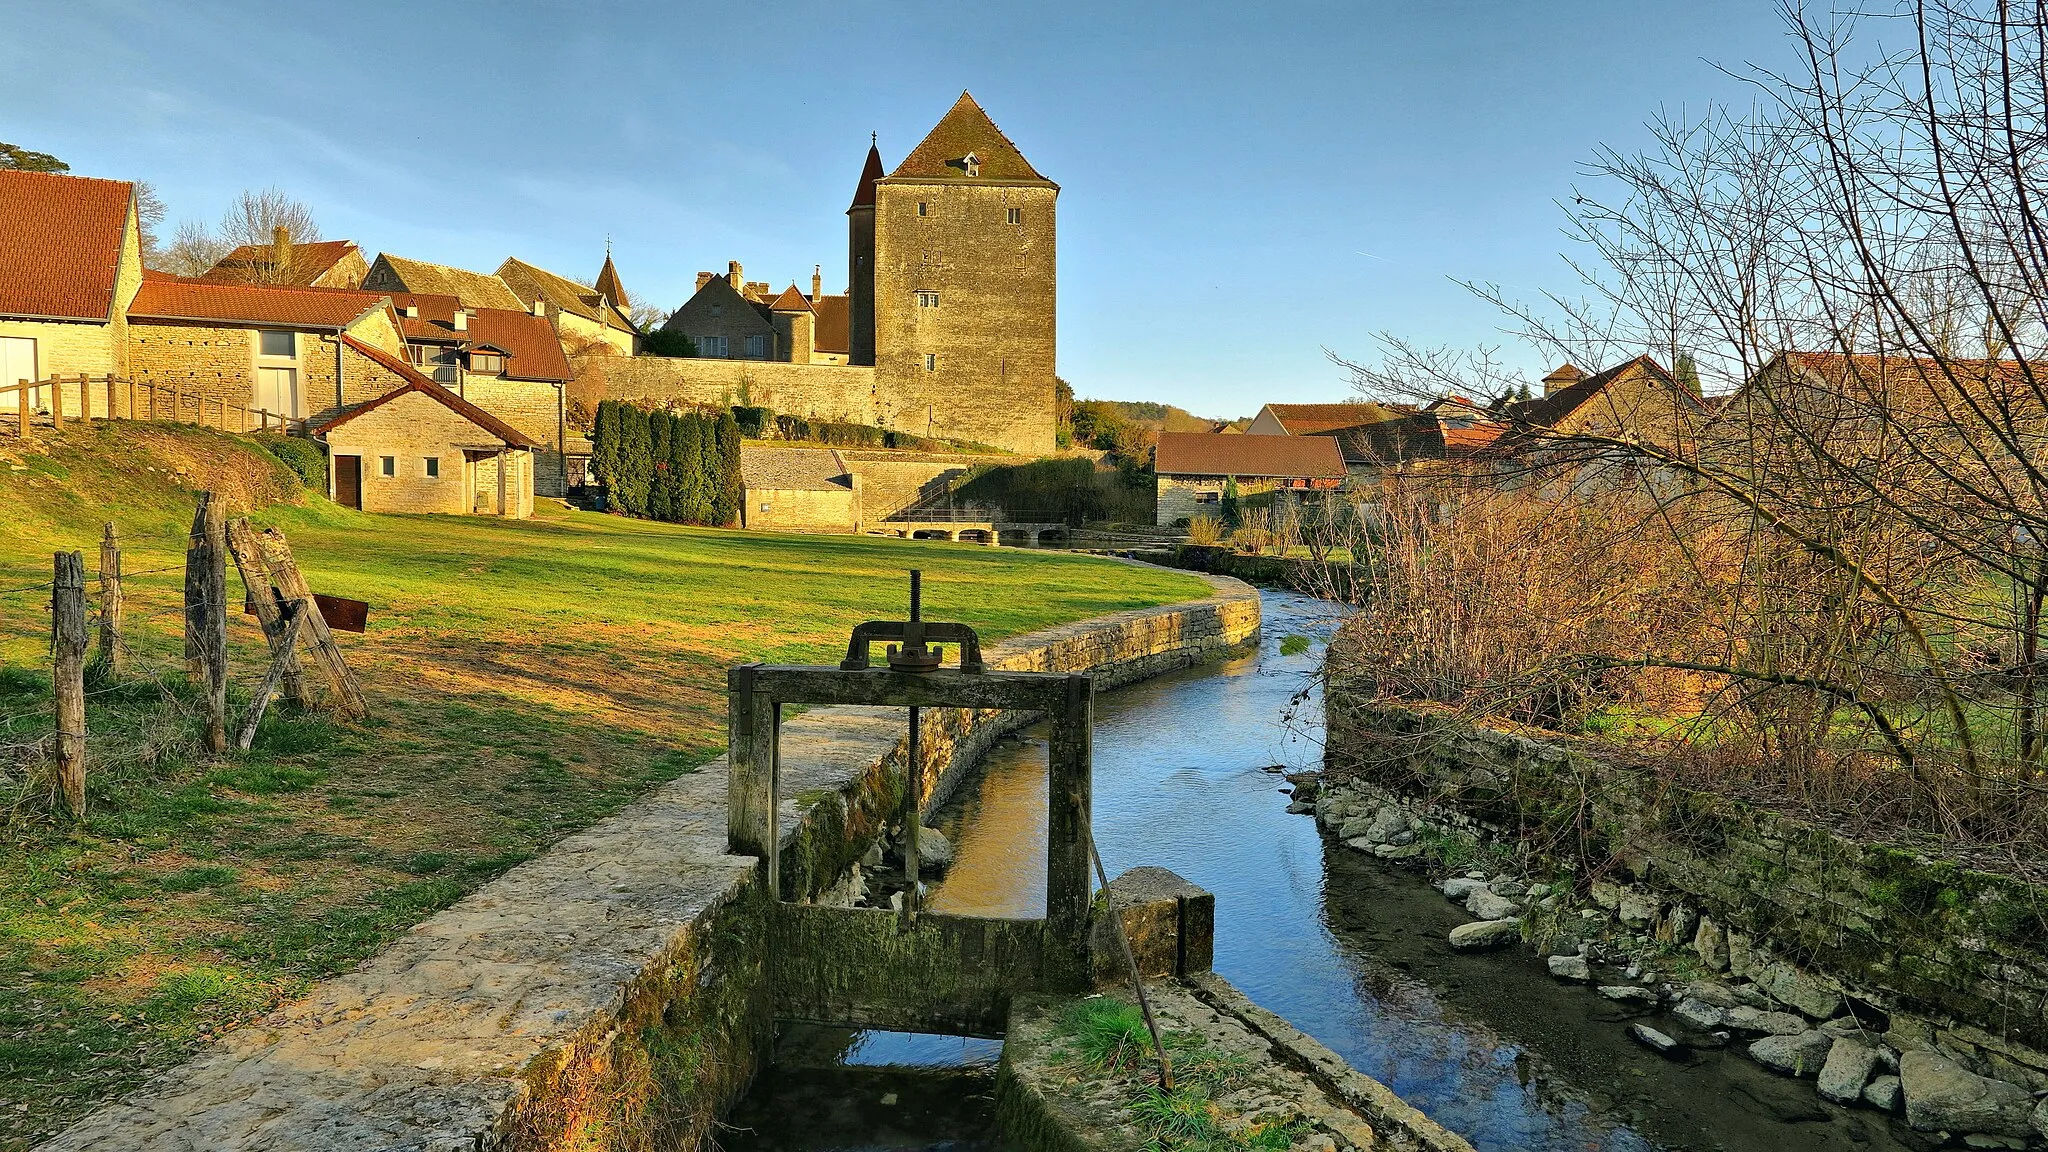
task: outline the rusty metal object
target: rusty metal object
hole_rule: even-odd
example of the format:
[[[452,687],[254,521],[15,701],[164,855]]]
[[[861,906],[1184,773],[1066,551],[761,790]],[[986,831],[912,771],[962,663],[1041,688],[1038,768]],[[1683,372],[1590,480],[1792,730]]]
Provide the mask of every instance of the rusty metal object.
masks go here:
[[[892,671],[923,673],[939,669],[943,663],[943,644],[927,644],[928,640],[954,642],[959,648],[959,671],[976,675],[987,671],[981,656],[978,636],[970,626],[957,623],[924,621],[921,612],[921,570],[910,570],[911,592],[909,619],[905,621],[867,621],[856,626],[851,635],[847,655],[839,667],[847,672],[871,668],[870,648],[875,641],[899,641],[886,647],[886,663]]]

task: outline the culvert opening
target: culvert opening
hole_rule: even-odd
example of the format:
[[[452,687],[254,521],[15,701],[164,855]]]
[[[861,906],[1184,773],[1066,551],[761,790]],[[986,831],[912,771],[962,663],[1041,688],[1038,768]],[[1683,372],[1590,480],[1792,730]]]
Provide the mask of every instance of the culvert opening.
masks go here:
[[[1002,1049],[1001,1040],[932,1033],[848,1029],[796,1023],[779,1023],[772,1061],[726,1120],[718,1142],[725,1152],[765,1152],[770,1149],[807,1152],[929,1150],[956,1152],[1005,1152],[1014,1147],[997,1138],[994,1100],[996,1068]]]

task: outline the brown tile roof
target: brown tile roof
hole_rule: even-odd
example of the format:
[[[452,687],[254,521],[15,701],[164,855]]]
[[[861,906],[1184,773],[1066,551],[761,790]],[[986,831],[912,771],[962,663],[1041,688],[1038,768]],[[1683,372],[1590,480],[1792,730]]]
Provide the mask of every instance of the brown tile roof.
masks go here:
[[[624,306],[630,303],[630,298],[624,288],[608,249],[606,257],[594,284],[595,290],[616,305]]]
[[[514,258],[507,258],[497,271],[497,277],[517,294],[522,304],[530,306],[536,293],[560,310],[599,323],[607,322],[599,308],[599,290]],[[617,306],[623,302],[619,297],[610,299],[614,306],[609,323],[630,329],[630,319]],[[472,305],[480,307],[502,307],[502,305]],[[608,257],[605,268],[612,268]]]
[[[391,293],[391,299],[398,310],[401,334],[410,342],[464,345],[489,345],[508,355],[504,376],[511,379],[559,382],[571,379],[574,375],[554,328],[548,320],[525,311],[486,308],[472,309],[465,331],[453,328],[454,311],[461,305],[455,297],[435,294]],[[419,308],[419,317],[406,317],[403,310],[409,305]]]
[[[127,312],[130,319],[192,321],[204,324],[243,324],[335,329],[345,327],[372,310],[384,306],[385,294],[342,289],[217,283],[188,280],[145,279]]]
[[[0,169],[0,316],[110,321],[116,306],[115,296],[133,189],[127,182]]]
[[[850,354],[850,323],[849,296],[842,295],[822,295],[811,301],[816,317],[814,347],[821,352]]]
[[[1337,440],[1348,465],[1386,465],[1415,461],[1453,459],[1475,455],[1493,446],[1507,430],[1506,426],[1464,411],[1439,409],[1403,414],[1390,419],[1319,434]]]
[[[352,241],[338,240],[291,244],[288,275],[276,283],[309,286],[358,248]],[[198,279],[215,283],[249,283],[261,276],[268,276],[274,267],[275,248],[269,244],[239,246],[220,260]]]
[[[884,175],[884,170],[877,146],[871,145],[849,211],[865,206],[872,207],[876,202],[874,183]]]
[[[500,277],[453,267],[412,260],[383,253],[376,263],[389,270],[406,292],[455,296],[466,306],[520,309],[526,305]],[[372,267],[373,277],[378,269]]]
[[[779,312],[786,311],[812,311],[811,303],[793,282],[787,289],[767,302],[771,311]]]
[[[503,421],[431,380],[400,358],[348,336],[342,336],[346,345],[392,371],[406,381],[403,385],[373,400],[328,418],[314,426],[315,431],[324,434],[337,426],[376,409],[409,392],[422,393],[444,405],[514,448],[539,449],[543,446]]]
[[[889,180],[967,179],[967,171],[959,162],[971,153],[979,162],[978,179],[1051,184],[1030,163],[965,90],[953,106],[912,152],[887,176]]]
[[[1678,393],[1689,397],[1690,393],[1678,387],[1674,378],[1650,356],[1643,355],[1583,378],[1576,383],[1543,397],[1510,403],[1502,412],[1512,421],[1540,427],[1553,427],[1592,400],[1604,389],[1632,368],[1639,365],[1656,380]]]
[[[1337,440],[1324,436],[1253,436],[1210,433],[1181,433],[1159,432],[1154,470],[1160,474],[1216,476],[1343,479],[1347,474]]]
[[[1310,435],[1394,418],[1398,412],[1386,406],[1368,402],[1351,402],[1324,404],[1269,404],[1265,407],[1280,423],[1289,435]]]
[[[462,343],[467,334],[454,332],[452,316],[461,303],[455,296],[425,293],[392,292],[387,294],[398,314],[400,333],[409,341],[444,343]],[[408,307],[417,309],[419,315],[413,318],[404,314]]]

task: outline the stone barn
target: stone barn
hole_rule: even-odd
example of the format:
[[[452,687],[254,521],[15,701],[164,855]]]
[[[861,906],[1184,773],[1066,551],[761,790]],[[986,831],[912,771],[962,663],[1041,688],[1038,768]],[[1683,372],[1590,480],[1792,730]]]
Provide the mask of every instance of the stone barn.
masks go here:
[[[314,427],[329,449],[330,496],[343,505],[371,512],[469,514],[524,518],[532,514],[534,495],[534,451],[542,446],[507,423],[414,372],[406,384],[371,401],[343,412]]]
[[[742,507],[742,526],[758,530],[818,533],[856,533],[862,526],[861,485],[844,458],[833,449],[789,448],[746,445],[742,452],[742,475],[745,497]]]
[[[1310,493],[1340,489],[1348,473],[1337,439],[1324,436],[1246,435],[1207,433],[1159,433],[1155,461],[1158,494],[1156,524],[1164,526],[1202,515],[1220,517],[1223,496],[1231,481],[1236,481],[1240,497],[1275,492],[1277,497],[1298,500]]]

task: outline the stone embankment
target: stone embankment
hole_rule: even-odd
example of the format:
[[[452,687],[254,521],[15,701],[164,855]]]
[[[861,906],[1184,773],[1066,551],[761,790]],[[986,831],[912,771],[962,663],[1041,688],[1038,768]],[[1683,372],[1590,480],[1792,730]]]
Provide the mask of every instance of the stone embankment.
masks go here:
[[[770,1035],[762,897],[750,881],[758,861],[725,854],[726,763],[718,759],[516,869],[418,926],[352,973],[329,981],[45,1143],[44,1150],[452,1150],[578,1146],[695,1146],[751,1078]],[[888,798],[902,795],[904,733],[900,715],[867,708],[815,708],[783,724],[780,838],[786,896],[828,896],[885,825]],[[1235,580],[1211,579],[1215,594],[1200,601],[1115,615],[1008,640],[985,653],[996,667],[1093,672],[1107,687],[1221,654],[1257,637],[1258,595]],[[941,714],[932,717],[925,772],[941,791],[1017,716]]]
[[[1326,771],[1298,779],[1293,811],[1312,814],[1344,847],[1435,872],[1444,893],[1475,919],[1451,932],[1453,947],[1478,949],[1530,942],[1556,978],[1588,985],[1641,1017],[1627,1026],[1634,1040],[1676,1059],[1699,1048],[1733,1047],[1775,1072],[1810,1079],[1824,1099],[1893,1113],[1916,1131],[1982,1148],[2024,1148],[2047,1141],[2048,1065],[2042,1042],[2048,1023],[2048,893],[2032,885],[1848,838],[1756,807],[1657,783],[1651,774],[1557,741],[1474,727],[1445,713],[1338,701],[1332,702]]]

